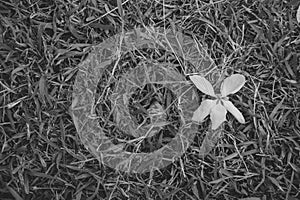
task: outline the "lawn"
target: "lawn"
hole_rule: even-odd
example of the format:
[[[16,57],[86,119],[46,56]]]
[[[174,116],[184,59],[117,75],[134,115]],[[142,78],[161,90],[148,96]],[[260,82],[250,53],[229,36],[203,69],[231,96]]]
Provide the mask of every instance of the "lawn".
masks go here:
[[[190,0],[175,1],[165,0],[0,0],[0,200],[7,200],[51,200],[135,199],[156,200],[167,199],[176,200],[300,200],[300,24],[296,18],[297,9],[300,4],[299,0]],[[188,77],[193,74],[205,76],[217,89],[225,78],[233,74],[242,74],[245,78],[245,85],[237,92],[229,96],[230,100],[244,116],[246,123],[240,124],[229,112],[224,123],[216,130],[212,130],[210,117],[186,129],[182,127],[204,99],[211,98],[195,88]],[[168,156],[179,153],[178,157],[173,157],[165,164],[149,171],[135,159],[130,169],[116,164],[121,156],[144,153],[142,158],[149,159],[149,155],[153,155],[153,162],[160,161],[153,152],[167,145],[173,146]],[[156,44],[150,44],[144,31],[149,29],[153,33],[179,33],[170,36],[184,50],[179,53],[172,48],[161,48],[168,37],[149,39]],[[106,157],[102,154],[99,133],[104,135],[117,153],[119,145],[125,143],[127,153]],[[134,39],[134,44],[126,46],[124,52],[118,48],[118,38],[128,39],[124,35],[133,32],[143,39]],[[84,122],[88,118],[98,122],[98,132],[89,131],[92,126]],[[94,115],[83,115],[84,111],[91,111],[89,103],[94,106]],[[183,133],[187,139],[175,140]],[[89,90],[83,87],[89,85],[96,90]],[[132,131],[138,126],[141,132]],[[187,142],[181,147],[180,142]],[[141,141],[136,139],[145,136]]]

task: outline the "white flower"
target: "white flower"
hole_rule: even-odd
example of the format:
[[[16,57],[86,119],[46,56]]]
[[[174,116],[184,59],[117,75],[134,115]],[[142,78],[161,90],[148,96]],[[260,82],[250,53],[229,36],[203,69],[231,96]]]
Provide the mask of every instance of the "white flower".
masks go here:
[[[232,103],[228,98],[227,95],[236,93],[238,91],[244,86],[245,82],[245,76],[238,74],[234,74],[229,77],[225,79],[221,86],[221,94],[216,95],[214,91],[213,87],[209,81],[203,77],[198,75],[194,75],[190,76],[191,80],[200,91],[212,97],[217,98],[213,100],[208,99],[204,100],[194,113],[192,120],[198,122],[202,122],[209,114],[212,124],[212,129],[214,130],[218,128],[226,119],[226,115],[228,110],[239,122],[244,124],[245,120],[242,114]]]

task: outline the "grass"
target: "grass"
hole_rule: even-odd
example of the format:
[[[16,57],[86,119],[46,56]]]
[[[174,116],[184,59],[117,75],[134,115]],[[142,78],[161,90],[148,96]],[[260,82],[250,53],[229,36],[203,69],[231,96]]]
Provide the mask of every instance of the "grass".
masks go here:
[[[53,0],[38,0],[8,1],[0,0],[0,170],[0,196],[2,200],[15,199],[74,199],[78,200],[107,199],[201,199],[214,200],[221,199],[276,200],[280,199],[291,200],[300,199],[300,87],[300,60],[300,26],[296,21],[295,13],[299,5],[299,1],[263,0],[258,1],[246,0],[237,0],[203,1],[199,0],[183,1],[158,0],[154,1],[125,1],[121,4],[116,1],[105,1],[85,0],[81,1]],[[203,158],[199,153],[203,137],[200,131],[193,144],[181,158],[165,168],[150,174],[129,174],[118,172],[99,163],[81,143],[69,111],[72,101],[72,91],[78,65],[86,58],[92,45],[100,44],[104,40],[120,31],[143,26],[174,27],[186,31],[207,46],[208,52],[220,70],[227,76],[233,73],[240,73],[246,76],[247,82],[244,89],[230,98],[246,118],[246,125],[239,125],[232,116],[227,116],[228,120],[213,149]]]

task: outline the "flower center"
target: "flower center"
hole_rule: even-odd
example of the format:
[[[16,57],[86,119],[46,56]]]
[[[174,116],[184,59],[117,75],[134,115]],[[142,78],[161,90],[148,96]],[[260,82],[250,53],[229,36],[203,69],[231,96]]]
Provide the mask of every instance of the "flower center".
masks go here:
[[[222,95],[220,94],[216,94],[217,102],[217,104],[220,103],[223,105],[222,100],[229,100],[228,97],[222,97]]]

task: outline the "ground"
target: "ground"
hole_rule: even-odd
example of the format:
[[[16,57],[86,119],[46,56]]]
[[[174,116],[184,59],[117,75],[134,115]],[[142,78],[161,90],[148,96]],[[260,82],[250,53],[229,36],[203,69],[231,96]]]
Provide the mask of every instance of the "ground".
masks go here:
[[[180,1],[162,0],[110,0],[21,0],[0,0],[0,196],[2,200],[15,199],[74,199],[78,200],[107,199],[180,199],[233,200],[237,199],[252,200],[295,200],[300,199],[300,60],[300,25],[296,20],[296,11],[300,3],[298,0],[184,0]],[[114,170],[102,164],[86,149],[79,137],[70,113],[73,85],[78,70],[77,65],[85,60],[91,47],[122,31],[145,26],[174,28],[187,32],[204,45],[216,65],[226,76],[235,73],[243,74],[247,81],[244,87],[230,99],[243,114],[246,120],[246,124],[240,124],[229,114],[222,131],[205,156],[199,154],[203,138],[200,131],[195,138],[194,144],[177,160],[170,165],[151,174],[129,174]],[[209,126],[209,118],[202,126]],[[158,110],[162,111],[162,104],[158,105]]]

